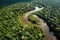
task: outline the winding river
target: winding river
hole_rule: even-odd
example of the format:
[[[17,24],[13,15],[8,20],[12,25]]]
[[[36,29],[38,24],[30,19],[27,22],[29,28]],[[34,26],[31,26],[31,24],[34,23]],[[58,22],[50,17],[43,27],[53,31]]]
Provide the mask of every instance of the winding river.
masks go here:
[[[57,40],[53,33],[54,32],[49,32],[49,27],[45,21],[37,16],[38,15],[34,15],[34,17],[38,18],[41,22],[41,24],[37,26],[41,26],[40,27],[45,35],[46,39],[47,40]],[[22,22],[23,22],[29,25],[30,25],[34,24],[28,20],[28,16],[32,13],[37,11],[41,11],[43,8],[44,7],[38,8],[40,7],[35,7],[35,10],[30,11],[23,14],[21,18]]]

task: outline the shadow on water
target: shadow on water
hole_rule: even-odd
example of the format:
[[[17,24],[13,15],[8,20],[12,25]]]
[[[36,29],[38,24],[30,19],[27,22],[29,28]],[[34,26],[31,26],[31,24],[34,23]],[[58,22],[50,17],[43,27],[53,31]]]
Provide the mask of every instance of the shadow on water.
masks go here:
[[[7,5],[16,3],[21,2],[29,2],[33,0],[0,0],[0,6],[6,6]]]

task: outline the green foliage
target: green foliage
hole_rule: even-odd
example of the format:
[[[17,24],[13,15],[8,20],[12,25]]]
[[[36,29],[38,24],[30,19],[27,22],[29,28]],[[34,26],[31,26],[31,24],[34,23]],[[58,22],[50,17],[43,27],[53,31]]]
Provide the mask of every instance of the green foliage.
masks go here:
[[[37,18],[33,16],[35,15],[31,14],[30,14],[28,18],[29,20],[35,24],[41,24],[40,20]]]
[[[39,36],[42,37],[44,35],[41,33],[39,33]]]
[[[56,37],[57,35],[57,39],[60,40],[60,1],[58,0],[51,0],[53,1],[49,0],[44,0],[46,1],[42,0],[37,0],[39,1],[35,0],[34,3],[38,4],[43,6],[45,8],[41,11],[36,13],[36,15],[37,15],[41,18],[45,20],[50,27],[51,31],[53,31],[55,35]]]
[[[42,31],[39,27],[34,27],[28,26],[22,23],[20,20],[21,15],[26,12],[34,9],[33,5],[28,5],[28,3],[16,3],[18,4],[13,4],[9,6],[5,7],[4,8],[0,10],[0,40],[39,40],[37,39],[41,40],[45,40],[43,39],[45,38],[43,32]],[[42,36],[44,37],[39,37],[38,34],[41,33],[43,34]]]

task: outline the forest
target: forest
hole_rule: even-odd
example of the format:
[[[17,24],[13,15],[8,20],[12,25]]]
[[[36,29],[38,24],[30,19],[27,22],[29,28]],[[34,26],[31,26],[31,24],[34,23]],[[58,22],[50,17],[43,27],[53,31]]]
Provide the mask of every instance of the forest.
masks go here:
[[[11,1],[7,0],[0,0],[0,40],[46,40],[45,37],[45,35],[40,27],[36,26],[31,26],[26,24],[21,21],[21,17],[24,13],[35,9],[34,7],[36,6],[40,6],[40,5],[44,7],[44,9],[40,11],[36,12],[34,12],[34,15],[37,15],[38,17],[43,19],[45,22],[46,20],[46,22],[49,27],[50,31],[52,31],[57,38],[57,40],[60,40],[60,0],[9,0]],[[31,21],[33,23],[37,24],[41,24],[41,23],[37,18],[33,17],[33,15],[29,15],[29,19],[28,17],[29,21]]]
[[[35,0],[34,3],[44,6],[44,9],[43,10],[36,13],[35,14],[39,16],[41,18],[45,20],[50,28],[50,31],[53,31],[55,36],[56,36],[58,40],[60,40],[60,0],[51,0],[53,1],[48,0],[42,1],[44,0],[36,0],[38,1]]]
[[[42,30],[38,27],[34,26],[30,26],[26,24],[23,23],[20,19],[21,15],[26,12],[31,10],[35,9],[32,4],[30,5],[27,4],[31,4],[27,2],[22,2],[24,3],[18,3],[12,4],[8,6],[4,7],[1,9],[0,10],[0,40],[39,40],[37,39],[41,40],[45,40],[45,37]]]
[[[30,21],[35,24],[41,24],[40,20],[33,16],[35,15],[31,14],[30,14],[28,18],[29,20]]]

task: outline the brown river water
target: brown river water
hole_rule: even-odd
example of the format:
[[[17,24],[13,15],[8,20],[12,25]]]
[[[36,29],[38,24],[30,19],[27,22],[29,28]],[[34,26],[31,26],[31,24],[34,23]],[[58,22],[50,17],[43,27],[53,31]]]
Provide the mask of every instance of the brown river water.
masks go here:
[[[49,32],[49,27],[45,21],[37,16],[38,15],[32,15],[37,18],[41,21],[41,24],[37,26],[41,26],[40,27],[45,35],[46,39],[47,40],[57,40],[56,37],[56,35],[55,37],[53,32]],[[31,13],[42,10],[43,8],[44,7],[38,8],[40,7],[35,7],[35,10],[30,11],[23,14],[21,18],[21,21],[29,25],[32,24],[34,23],[31,23],[28,19],[28,17]]]

